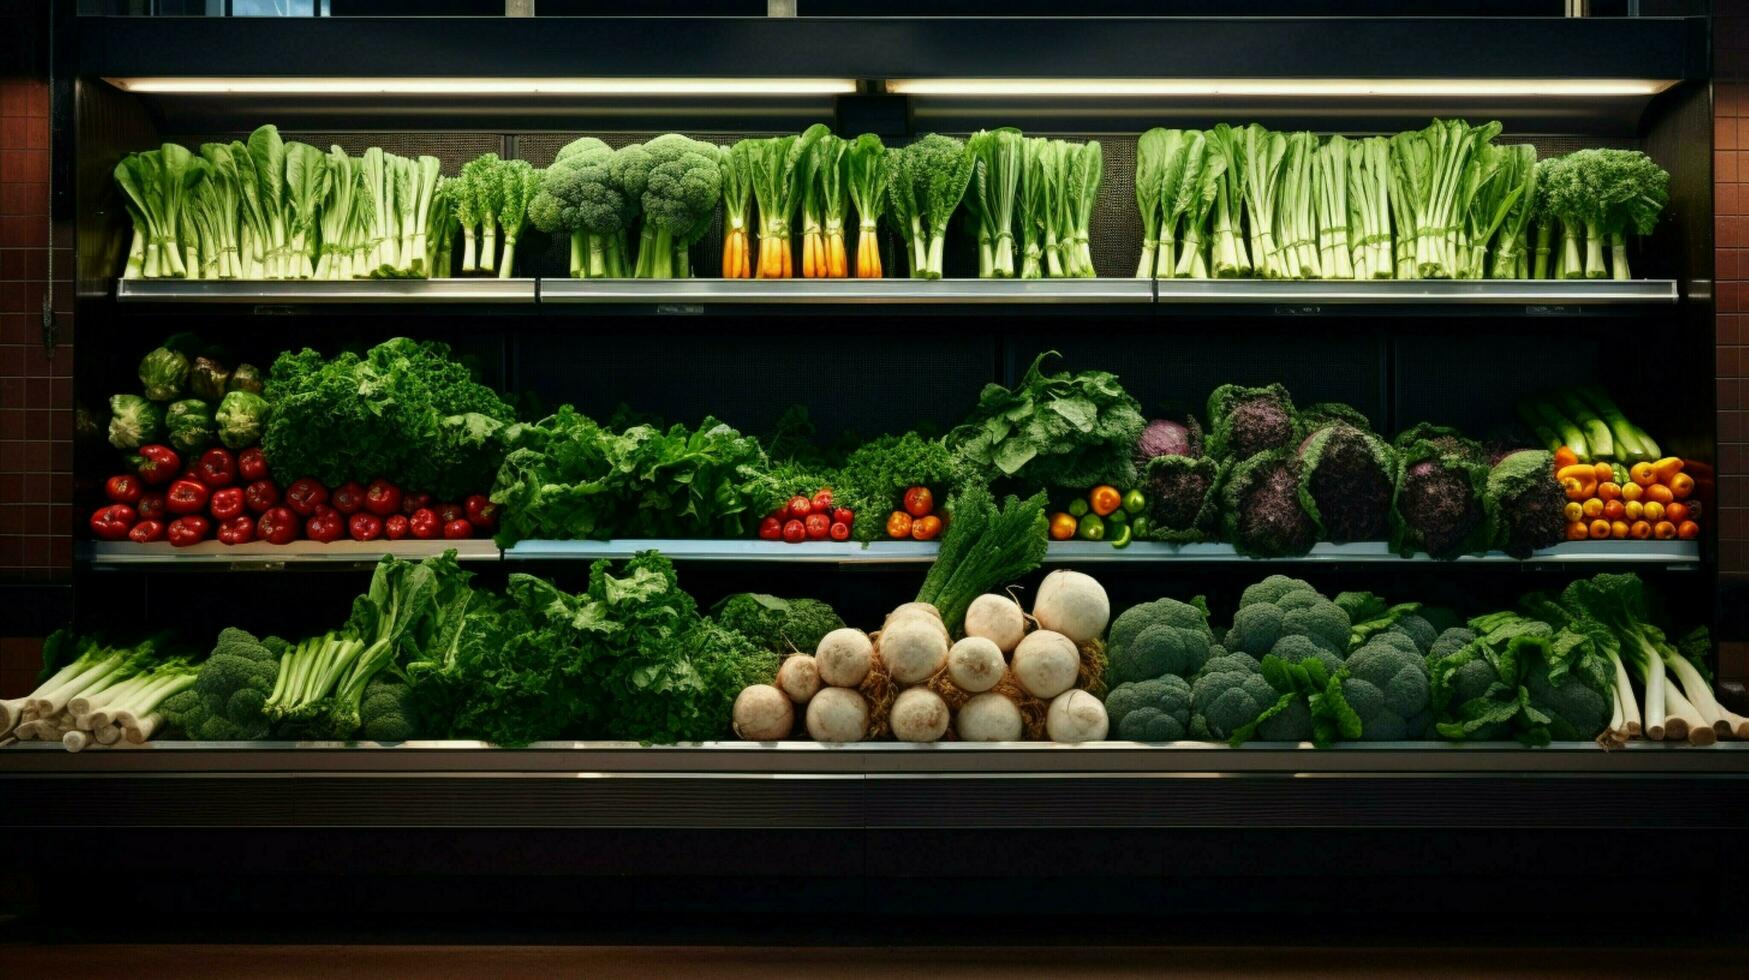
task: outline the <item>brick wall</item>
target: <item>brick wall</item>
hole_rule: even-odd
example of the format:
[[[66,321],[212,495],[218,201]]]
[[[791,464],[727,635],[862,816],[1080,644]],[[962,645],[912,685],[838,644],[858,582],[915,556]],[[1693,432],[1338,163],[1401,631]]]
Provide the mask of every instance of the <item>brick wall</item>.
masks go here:
[[[1749,9],[1740,4],[1719,4],[1713,26],[1714,54],[1714,165],[1717,405],[1719,537],[1720,577],[1725,586],[1749,587]],[[1749,643],[1721,643],[1720,664],[1722,675],[1740,680],[1749,677]]]
[[[50,229],[50,94],[43,14],[46,4],[14,4],[0,15],[0,123],[0,587],[66,582],[71,576],[73,542],[72,487],[72,257],[70,228]],[[0,614],[0,697],[27,692],[40,662],[40,638],[6,636],[15,618]],[[43,346],[42,305],[50,287],[48,247],[55,238],[53,299],[57,318],[57,345],[50,351]]]

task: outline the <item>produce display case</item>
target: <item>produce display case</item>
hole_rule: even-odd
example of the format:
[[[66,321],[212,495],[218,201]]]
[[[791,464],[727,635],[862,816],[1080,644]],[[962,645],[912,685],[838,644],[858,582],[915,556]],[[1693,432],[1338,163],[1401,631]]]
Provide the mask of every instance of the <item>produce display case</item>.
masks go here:
[[[1014,383],[1038,350],[1057,349],[1076,367],[1114,370],[1145,403],[1199,398],[1218,382],[1283,383],[1309,401],[1344,400],[1386,433],[1427,418],[1480,427],[1553,376],[1665,393],[1633,405],[1684,456],[1713,463],[1710,104],[1706,18],[1239,19],[820,18],[296,20],[272,28],[228,19],[78,18],[75,159],[80,346],[101,350],[195,325],[253,355],[410,335],[450,341],[495,387],[604,417],[622,403],[672,419],[730,418],[746,431],[766,431],[786,405],[808,404],[823,435],[951,426],[987,382]],[[20,743],[0,748],[1,825],[9,827],[522,828],[851,831],[870,842],[897,832],[1032,828],[1476,829],[1644,835],[1735,826],[1749,786],[1749,753],[1736,743],[1699,750],[1637,743],[1621,753],[1569,742],[1534,751],[1511,744],[1197,745],[633,745],[565,742],[502,750],[476,744],[160,743],[140,750],[76,753]],[[116,281],[127,225],[109,175],[120,154],[171,139],[189,143],[277,121],[288,139],[438,154],[447,172],[481,151],[543,164],[575,134],[625,142],[670,129],[717,138],[790,132],[820,120],[849,133],[897,118],[900,135],[999,126],[1106,143],[1106,171],[1094,224],[1096,280],[979,281],[958,254],[941,281],[574,280],[565,277],[563,244],[526,256],[521,278],[320,283]],[[1135,134],[1148,127],[1248,121],[1327,132],[1393,132],[1441,115],[1502,119],[1506,136],[1553,152],[1590,145],[1643,149],[1672,173],[1669,216],[1638,253],[1643,280],[1316,282],[1131,279],[1141,233],[1134,202]],[[1162,595],[1232,598],[1242,586],[1278,569],[1336,588],[1422,588],[1436,596],[1504,596],[1616,567],[1671,584],[1670,606],[1692,621],[1719,621],[1716,528],[1692,542],[1569,542],[1520,561],[1495,552],[1452,562],[1397,558],[1384,543],[1320,545],[1299,559],[1251,560],[1224,544],[1052,544],[1045,562],[1108,576],[1114,608]],[[93,628],[128,617],[214,630],[239,608],[263,631],[296,621],[298,613],[251,608],[266,593],[295,589],[314,603],[356,594],[379,546],[167,548],[95,543],[79,552],[77,620]],[[575,584],[593,560],[655,547],[675,560],[702,604],[739,587],[816,594],[865,619],[912,595],[933,543],[787,544],[747,540],[523,541],[508,548],[467,540],[461,557],[487,582],[533,567]],[[573,77],[583,66],[597,78],[849,79],[838,93],[554,95],[531,80]],[[132,374],[131,358],[80,357],[76,391],[93,402]],[[1573,341],[1574,331],[1658,336],[1662,361]],[[288,49],[324,52],[298,72],[321,85],[277,91]],[[106,472],[101,450],[78,457],[78,493],[89,495]],[[700,269],[717,263],[713,234],[697,250]],[[99,815],[83,803],[99,793],[116,803]],[[1340,84],[1361,63],[1374,84]],[[1126,95],[1111,79],[1156,82]],[[1234,84],[1236,50],[1253,85]],[[387,548],[408,557],[435,546]]]

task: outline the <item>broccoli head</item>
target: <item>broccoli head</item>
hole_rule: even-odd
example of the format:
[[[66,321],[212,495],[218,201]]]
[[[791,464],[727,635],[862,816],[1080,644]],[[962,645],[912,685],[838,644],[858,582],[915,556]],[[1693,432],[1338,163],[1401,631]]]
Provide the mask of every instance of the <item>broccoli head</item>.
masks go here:
[[[1398,550],[1406,555],[1422,549],[1435,558],[1448,559],[1483,546],[1484,516],[1481,497],[1487,471],[1483,462],[1455,453],[1441,451],[1433,442],[1423,441],[1411,445],[1399,452],[1398,471],[1399,475],[1393,515],[1393,536]]]
[[[1291,662],[1303,661],[1314,647],[1340,659],[1347,649],[1350,631],[1350,621],[1347,612],[1302,580],[1279,575],[1272,576],[1246,589],[1224,640],[1226,648],[1259,658],[1274,653]],[[1289,637],[1299,637],[1290,643],[1284,643]]]
[[[1564,541],[1566,523],[1564,512],[1567,499],[1555,474],[1556,468],[1551,454],[1541,450],[1525,450],[1509,454],[1488,472],[1483,497],[1490,545],[1518,559],[1528,558],[1536,550]]]
[[[173,732],[184,738],[203,741],[249,741],[267,738],[270,726],[262,710],[277,681],[280,659],[276,646],[283,650],[283,644],[273,638],[263,641],[242,630],[229,627],[221,632],[211,655],[202,664],[193,686],[164,701],[160,709]]]
[[[1257,388],[1228,384],[1216,388],[1209,396],[1206,409],[1211,425],[1208,441],[1208,453],[1220,460],[1239,461],[1268,450],[1293,447],[1297,437],[1297,421],[1291,397],[1285,388],[1278,384]]]
[[[1105,703],[1113,736],[1122,740],[1157,742],[1182,740],[1188,736],[1192,709],[1192,689],[1182,677],[1167,674],[1161,676],[1118,684],[1106,695]]]
[[[1412,612],[1404,615],[1391,625],[1386,632],[1399,634],[1409,639],[1423,655],[1427,654],[1439,636],[1439,632],[1430,621],[1418,613]]]
[[[1256,661],[1243,654],[1227,654],[1211,659],[1192,684],[1193,736],[1226,741],[1283,701],[1287,701],[1278,712],[1258,726],[1253,736],[1266,741],[1303,741],[1311,735],[1311,714],[1306,702],[1289,691],[1278,691],[1260,671]]]
[[[379,678],[371,681],[364,693],[360,714],[365,740],[381,742],[402,742],[416,737],[416,730],[412,720],[413,714],[408,685]]]
[[[1427,666],[1419,650],[1407,635],[1387,631],[1375,635],[1346,659],[1347,676],[1341,684],[1344,696],[1361,720],[1363,740],[1388,741],[1422,738],[1427,731],[1430,715],[1430,680]]]
[[[722,179],[719,147],[672,133],[648,141],[634,154],[627,148],[616,155],[623,194],[637,194],[645,219],[640,236],[636,277],[664,279],[689,275],[687,247],[703,238],[710,228],[721,195]]]
[[[1317,541],[1318,528],[1301,501],[1299,490],[1301,475],[1299,461],[1290,449],[1268,451],[1248,458],[1234,466],[1222,490],[1222,526],[1225,536],[1239,552],[1256,557],[1287,557],[1306,554]]]
[[[1119,684],[1156,678],[1164,675],[1193,676],[1207,660],[1214,637],[1207,621],[1207,611],[1200,598],[1189,603],[1164,598],[1128,608],[1113,621],[1107,643],[1109,681]]]
[[[1307,437],[1300,445],[1301,476],[1299,494],[1304,508],[1326,539],[1338,543],[1383,539],[1387,528],[1393,490],[1394,464],[1389,446],[1371,432],[1351,424],[1339,423],[1325,426]]]
[[[1450,739],[1498,740],[1511,736],[1517,700],[1516,678],[1501,677],[1499,664],[1470,628],[1453,627],[1441,634],[1430,649],[1427,659],[1430,676],[1430,702],[1439,734]]]
[[[1477,638],[1475,632],[1466,627],[1450,627],[1439,634],[1427,651],[1427,656],[1431,660],[1450,655],[1462,649]]]
[[[739,593],[727,597],[714,608],[717,624],[741,633],[762,650],[811,653],[817,648],[821,638],[831,631],[844,627],[845,623],[827,603],[809,598],[784,599],[762,593]]]

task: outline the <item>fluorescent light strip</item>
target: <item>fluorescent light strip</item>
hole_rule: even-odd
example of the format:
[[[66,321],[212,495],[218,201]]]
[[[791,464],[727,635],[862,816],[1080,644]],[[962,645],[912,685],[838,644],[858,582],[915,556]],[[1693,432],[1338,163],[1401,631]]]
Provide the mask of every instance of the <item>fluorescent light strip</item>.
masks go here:
[[[887,82],[887,91],[892,94],[978,97],[990,96],[1125,97],[1271,97],[1302,98],[1363,97],[1624,97],[1656,95],[1676,84],[1673,80],[1623,78],[1607,79],[1559,79],[1539,78],[1487,79],[1290,79],[1229,78],[997,79],[941,78],[937,79],[894,79]]]
[[[444,77],[422,78],[204,77],[159,76],[106,78],[112,84],[125,91],[148,94],[357,95],[554,96],[595,95],[723,95],[768,96],[853,94],[857,89],[855,80],[826,78],[496,78]]]

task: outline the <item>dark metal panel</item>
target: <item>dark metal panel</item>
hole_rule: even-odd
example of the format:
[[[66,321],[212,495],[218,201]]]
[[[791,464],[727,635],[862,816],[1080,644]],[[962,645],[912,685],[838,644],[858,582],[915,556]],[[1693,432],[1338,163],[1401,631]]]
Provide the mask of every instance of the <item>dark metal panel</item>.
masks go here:
[[[307,70],[333,75],[565,75],[640,76],[781,75],[878,78],[951,74],[975,77],[1129,77],[1186,76],[1347,77],[1363,66],[1367,77],[1513,77],[1535,65],[1538,76],[1685,78],[1705,75],[1703,18],[1572,19],[1546,18],[1280,18],[1076,18],[936,19],[864,18],[622,18],[288,19],[271,24],[228,18],[81,18],[91,42],[82,50],[81,71],[101,75],[285,73],[287,51],[322,52]]]

